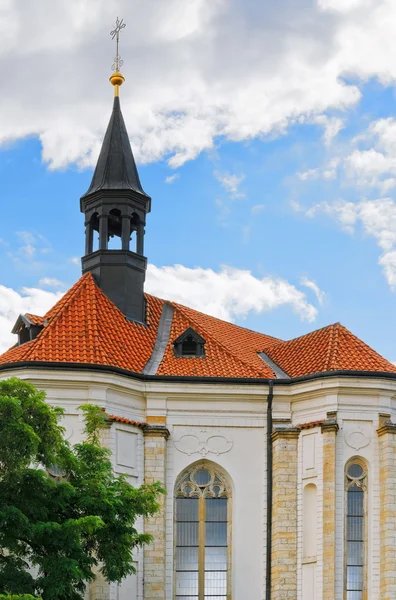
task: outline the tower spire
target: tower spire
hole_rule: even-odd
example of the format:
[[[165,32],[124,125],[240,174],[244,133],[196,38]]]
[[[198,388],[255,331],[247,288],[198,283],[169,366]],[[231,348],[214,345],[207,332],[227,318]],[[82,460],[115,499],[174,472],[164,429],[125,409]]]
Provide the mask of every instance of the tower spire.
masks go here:
[[[125,27],[125,23],[117,18],[115,27],[111,34],[116,41],[116,54],[113,66],[114,71],[109,80],[115,88],[113,111],[108,125],[90,187],[80,200],[81,211],[85,214],[86,238],[85,255],[82,259],[83,273],[92,272],[98,285],[104,292],[130,320],[145,322],[144,284],[147,260],[144,256],[144,239],[146,216],[151,207],[151,199],[142,188],[120,106],[119,89],[125,79],[119,70],[122,65],[118,44],[120,31]],[[99,248],[94,245],[95,231],[99,237]],[[115,242],[109,247],[109,238],[116,238]],[[117,237],[120,241],[117,248]]]

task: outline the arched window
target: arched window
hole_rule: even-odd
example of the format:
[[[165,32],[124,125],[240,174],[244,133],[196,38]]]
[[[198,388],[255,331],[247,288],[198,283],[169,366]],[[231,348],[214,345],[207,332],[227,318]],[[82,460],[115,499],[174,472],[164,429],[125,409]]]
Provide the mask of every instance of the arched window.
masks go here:
[[[345,600],[363,600],[365,597],[366,583],[365,570],[366,562],[365,558],[366,554],[366,502],[367,480],[367,469],[365,463],[360,459],[354,458],[347,464],[345,472],[346,502],[345,543]]]
[[[216,466],[204,461],[194,466],[179,478],[175,491],[175,600],[230,600],[230,489],[225,477]]]
[[[108,234],[109,238],[108,245],[108,249],[118,250],[121,246],[122,225],[122,221],[121,212],[119,209],[113,209],[109,211],[108,220]]]

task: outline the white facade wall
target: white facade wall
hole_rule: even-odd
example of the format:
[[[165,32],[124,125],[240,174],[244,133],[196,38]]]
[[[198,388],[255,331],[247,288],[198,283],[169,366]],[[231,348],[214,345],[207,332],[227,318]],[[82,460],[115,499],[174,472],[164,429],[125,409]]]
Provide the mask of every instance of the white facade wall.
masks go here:
[[[81,371],[27,369],[0,373],[2,379],[14,375],[28,380],[47,393],[48,402],[65,408],[66,437],[74,444],[82,437],[82,419],[78,409],[81,404],[91,402],[103,407],[108,413],[138,421],[154,416],[165,418],[170,435],[167,445],[166,552],[167,579],[166,599],[173,600],[173,489],[178,476],[185,468],[203,458],[214,462],[227,472],[233,485],[232,504],[232,600],[265,600],[266,498],[266,410],[267,386],[139,382],[122,376]],[[327,412],[336,411],[339,428],[336,438],[336,600],[343,600],[344,530],[344,470],[346,462],[353,456],[361,456],[368,465],[368,556],[367,567],[368,599],[379,600],[380,549],[379,544],[379,476],[377,428],[379,413],[388,413],[396,423],[396,383],[390,380],[336,377],[286,386],[275,386],[273,418],[280,422],[286,421],[295,426],[326,419]],[[322,435],[319,425],[301,430],[298,446],[298,550],[298,600],[322,600],[323,545],[321,538],[323,527],[323,476]],[[133,485],[141,485],[144,477],[144,438],[140,428],[114,421],[108,434],[115,472],[126,474]],[[304,530],[304,487],[309,484],[316,486],[316,559],[304,556],[304,540],[313,534]],[[143,553],[135,553],[137,573],[120,586],[112,585],[109,600],[144,600],[143,581]]]

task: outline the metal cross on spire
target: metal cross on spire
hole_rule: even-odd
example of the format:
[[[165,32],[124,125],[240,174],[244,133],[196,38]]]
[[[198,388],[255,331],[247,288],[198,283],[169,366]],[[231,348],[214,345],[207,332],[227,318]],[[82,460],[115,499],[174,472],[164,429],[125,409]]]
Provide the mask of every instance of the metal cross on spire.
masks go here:
[[[116,23],[114,29],[110,33],[112,39],[116,38],[116,55],[112,66],[112,70],[118,73],[123,63],[123,62],[119,54],[119,35],[121,30],[127,26],[122,19],[120,21],[117,16]]]

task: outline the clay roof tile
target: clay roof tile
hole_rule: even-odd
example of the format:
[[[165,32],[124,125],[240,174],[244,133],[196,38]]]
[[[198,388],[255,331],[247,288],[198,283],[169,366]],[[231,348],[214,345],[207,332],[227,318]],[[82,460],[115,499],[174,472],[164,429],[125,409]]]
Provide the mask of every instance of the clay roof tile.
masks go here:
[[[263,352],[290,377],[337,370],[358,370],[378,372],[396,372],[396,367],[378,354],[339,323],[318,330],[290,341],[285,341],[235,325],[173,302],[167,302],[174,308],[168,343],[157,370],[156,375],[234,378],[275,378],[273,371],[258,354]],[[32,341],[11,348],[0,357],[0,364],[25,362],[78,363],[116,367],[135,373],[142,373],[154,350],[160,320],[165,300],[146,294],[146,325],[129,321],[97,286],[92,275],[88,272],[42,317],[28,314],[32,322],[45,325],[39,336]],[[190,327],[195,330],[205,341],[205,357],[175,357],[173,342]]]

